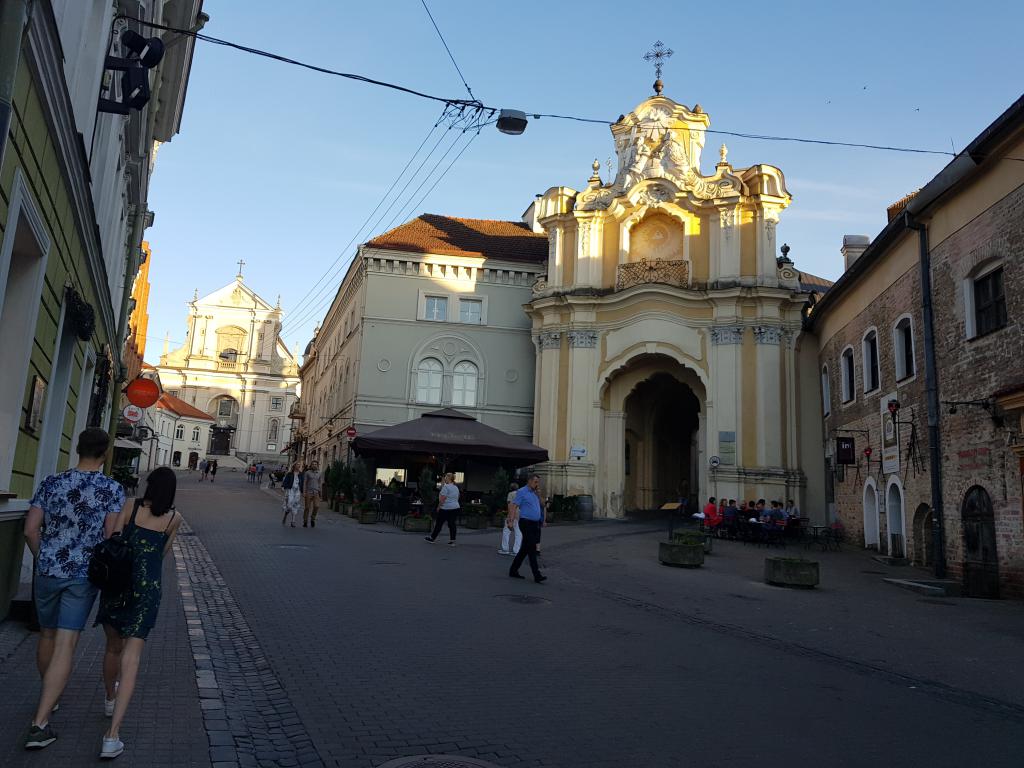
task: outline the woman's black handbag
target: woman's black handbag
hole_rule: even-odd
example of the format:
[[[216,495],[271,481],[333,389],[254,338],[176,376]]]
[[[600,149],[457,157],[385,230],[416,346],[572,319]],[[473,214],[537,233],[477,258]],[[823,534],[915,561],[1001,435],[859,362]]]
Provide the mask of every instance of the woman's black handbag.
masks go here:
[[[119,531],[95,547],[89,563],[87,575],[90,582],[101,589],[110,592],[120,592],[130,584],[132,573],[132,552],[130,546]]]
[[[132,548],[121,532],[115,532],[112,536],[94,547],[88,567],[87,578],[92,584],[107,592],[121,592],[131,584],[133,557]],[[136,513],[141,502],[137,500],[128,525],[134,523]]]

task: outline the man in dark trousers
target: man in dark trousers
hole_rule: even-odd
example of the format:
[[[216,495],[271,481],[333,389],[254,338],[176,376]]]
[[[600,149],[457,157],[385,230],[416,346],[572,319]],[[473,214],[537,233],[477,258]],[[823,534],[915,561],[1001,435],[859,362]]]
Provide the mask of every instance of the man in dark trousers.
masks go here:
[[[518,515],[520,529],[522,533],[522,544],[510,567],[509,576],[513,578],[524,578],[518,571],[527,556],[535,581],[540,584],[548,578],[539,571],[537,556],[537,545],[543,520],[542,504],[539,491],[540,475],[532,474],[525,487],[519,489],[510,506],[510,512]]]

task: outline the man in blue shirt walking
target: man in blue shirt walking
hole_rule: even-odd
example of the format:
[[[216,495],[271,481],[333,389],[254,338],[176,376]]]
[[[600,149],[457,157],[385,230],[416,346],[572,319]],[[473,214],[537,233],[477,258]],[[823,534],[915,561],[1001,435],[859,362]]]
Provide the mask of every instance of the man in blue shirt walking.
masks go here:
[[[522,535],[522,544],[510,567],[509,576],[513,578],[524,578],[518,571],[527,556],[535,581],[540,584],[548,578],[539,571],[537,556],[537,545],[543,520],[542,504],[539,492],[540,476],[532,473],[525,487],[519,489],[510,505],[510,511],[513,515],[518,513],[519,525]]]

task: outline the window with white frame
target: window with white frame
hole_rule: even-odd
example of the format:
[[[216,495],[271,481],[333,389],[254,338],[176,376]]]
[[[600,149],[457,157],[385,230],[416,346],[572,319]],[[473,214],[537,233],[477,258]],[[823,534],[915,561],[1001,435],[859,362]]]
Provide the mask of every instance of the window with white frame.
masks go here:
[[[284,398],[281,396],[272,396],[270,399],[270,410],[277,411],[282,410]]]
[[[862,344],[863,388],[865,393],[871,392],[879,388],[880,382],[877,333],[872,329],[863,337]]]
[[[167,390],[168,394],[174,397],[178,397],[179,395],[179,390],[175,389]]]
[[[192,442],[199,442],[201,434],[201,431],[199,427],[193,427],[191,438]]]
[[[276,442],[278,439],[280,424],[278,419],[271,419],[268,428],[268,442]]]
[[[419,363],[416,373],[416,402],[431,404],[441,404],[442,394],[443,366],[436,358],[426,358]]]
[[[448,301],[447,297],[437,296],[425,296],[425,307],[424,318],[428,320],[439,321],[447,321],[447,313]]]
[[[854,399],[854,360],[853,349],[849,347],[843,351],[841,359],[841,395],[844,403],[848,403]]]
[[[179,439],[179,440],[184,438],[184,425],[180,424],[177,424],[174,431],[174,435],[175,439]]]
[[[912,321],[908,316],[899,320],[894,329],[894,357],[896,377],[897,381],[901,381],[914,375],[916,371],[914,356],[914,347]]]
[[[830,412],[830,386],[827,366],[823,366],[821,373],[821,385],[822,399],[823,415],[828,416]]]
[[[470,361],[463,361],[455,365],[454,370],[452,396],[452,404],[456,406],[475,407],[477,402],[478,367]]]
[[[482,308],[483,302],[478,299],[463,299],[459,299],[460,319],[460,323],[475,324],[481,324],[482,320]]]

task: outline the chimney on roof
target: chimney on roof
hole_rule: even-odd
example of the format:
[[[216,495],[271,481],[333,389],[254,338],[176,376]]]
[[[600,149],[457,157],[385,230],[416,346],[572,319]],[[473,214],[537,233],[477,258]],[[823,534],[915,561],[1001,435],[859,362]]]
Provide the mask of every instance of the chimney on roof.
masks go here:
[[[841,250],[844,260],[844,269],[848,271],[853,264],[864,252],[870,243],[869,237],[865,235],[848,235],[843,236],[843,244]]]

